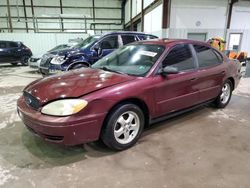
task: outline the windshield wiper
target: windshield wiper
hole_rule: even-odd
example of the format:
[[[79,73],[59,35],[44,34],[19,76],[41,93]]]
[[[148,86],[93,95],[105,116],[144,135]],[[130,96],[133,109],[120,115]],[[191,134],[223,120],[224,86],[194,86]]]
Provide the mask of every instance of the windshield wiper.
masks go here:
[[[99,69],[101,69],[105,71],[113,72],[125,75],[128,75],[126,73],[114,70],[104,66]]]

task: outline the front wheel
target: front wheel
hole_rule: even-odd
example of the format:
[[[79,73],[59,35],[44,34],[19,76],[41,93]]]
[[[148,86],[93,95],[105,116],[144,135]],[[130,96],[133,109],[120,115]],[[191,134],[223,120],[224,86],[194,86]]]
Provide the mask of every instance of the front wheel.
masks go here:
[[[16,66],[17,66],[18,63],[14,62],[16,63],[11,63],[11,65]]]
[[[82,68],[86,68],[89,67],[89,64],[85,63],[79,63],[75,64],[69,67],[68,70],[73,70]]]
[[[125,104],[117,106],[111,113],[108,117],[104,129],[103,129],[101,137],[103,141],[106,145],[112,149],[119,150],[124,150],[132,146],[136,143],[140,136],[143,130],[145,120],[144,115],[141,109],[137,106],[129,103],[130,104]]]
[[[224,84],[221,90],[221,93],[220,94],[215,101],[215,104],[217,108],[224,108],[229,102],[231,98],[232,94],[233,87],[232,86],[232,82],[229,80],[227,80]]]
[[[23,56],[21,59],[21,64],[25,66],[29,65],[28,64],[29,56]]]

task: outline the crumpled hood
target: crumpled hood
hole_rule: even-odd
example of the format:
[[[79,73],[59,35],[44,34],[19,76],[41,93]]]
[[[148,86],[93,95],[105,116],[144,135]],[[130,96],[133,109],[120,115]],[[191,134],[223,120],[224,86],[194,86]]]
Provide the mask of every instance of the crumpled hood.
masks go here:
[[[95,91],[104,88],[135,79],[135,77],[131,76],[114,73],[101,70],[99,69],[83,68],[64,73],[59,75],[52,76],[35,81],[28,85],[24,90],[24,91],[29,93],[38,99],[41,105],[53,100],[65,98],[76,98]]]
[[[61,56],[72,56],[70,55],[78,53],[81,51],[77,48],[70,48],[72,49],[67,49],[58,51],[50,52],[50,54]]]

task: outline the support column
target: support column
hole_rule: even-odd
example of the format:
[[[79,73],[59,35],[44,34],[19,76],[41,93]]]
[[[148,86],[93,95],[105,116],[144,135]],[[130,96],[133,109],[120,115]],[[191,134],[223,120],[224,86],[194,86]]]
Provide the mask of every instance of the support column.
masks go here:
[[[134,30],[133,29],[133,25],[132,14],[132,3],[133,5],[132,0],[130,0],[130,31]]]
[[[63,18],[60,18],[61,24],[61,30],[64,31],[64,27]],[[63,14],[63,11],[62,0],[60,0],[60,13]]]
[[[93,14],[93,20],[95,24],[95,1],[96,0],[92,0]],[[95,34],[95,25],[94,23],[93,26],[94,32]],[[87,30],[87,28],[84,29]]]
[[[36,30],[36,25],[35,21],[34,12],[33,0],[30,0],[31,4],[31,9],[33,21],[33,27],[34,33],[35,33],[37,29]]]
[[[13,32],[12,22],[11,15],[10,7],[9,0],[7,0],[7,6],[8,16],[9,30],[11,32]]]
[[[232,13],[233,5],[237,2],[239,1],[237,0],[230,0],[229,5],[228,15],[227,20],[227,29],[230,29],[231,21]]]
[[[25,22],[26,30],[27,34],[29,31],[28,27],[28,23],[27,20],[28,22],[27,17],[26,7],[25,0],[23,0],[23,6],[24,12]]]
[[[167,29],[169,29],[170,25],[170,18],[171,4],[171,0],[163,0],[163,5],[162,20],[162,38],[166,38],[167,36]]]
[[[144,0],[141,0],[141,7],[142,5],[141,10],[141,32],[145,31],[144,30],[144,7],[143,9],[144,5]]]

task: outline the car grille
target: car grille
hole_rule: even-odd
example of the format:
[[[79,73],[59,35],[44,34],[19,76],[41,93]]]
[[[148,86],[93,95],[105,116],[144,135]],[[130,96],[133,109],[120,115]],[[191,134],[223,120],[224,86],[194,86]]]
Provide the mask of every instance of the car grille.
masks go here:
[[[38,100],[39,99],[35,99],[37,98],[33,96],[27,92],[23,92],[25,93],[23,94],[25,99],[26,104],[33,108],[33,109],[38,110],[40,106],[40,104]]]
[[[40,58],[30,58],[30,62],[37,62],[39,59]]]

